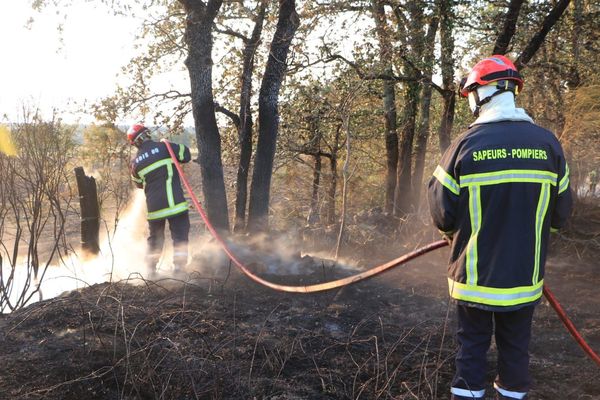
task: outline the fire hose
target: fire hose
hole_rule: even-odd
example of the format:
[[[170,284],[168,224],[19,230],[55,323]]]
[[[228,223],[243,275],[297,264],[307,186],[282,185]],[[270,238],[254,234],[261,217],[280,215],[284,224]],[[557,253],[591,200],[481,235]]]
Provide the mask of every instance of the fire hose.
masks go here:
[[[371,277],[398,266],[425,254],[448,245],[447,240],[440,240],[429,244],[395,259],[360,273],[336,280],[318,284],[293,286],[283,285],[268,281],[254,274],[239,260],[213,226],[203,208],[196,197],[170,144],[166,139],[162,139],[168,150],[181,179],[196,209],[204,222],[206,227],[232,262],[250,279],[262,285],[278,291],[298,293],[310,293],[323,291],[341,287],[352,284]],[[566,328],[581,348],[596,364],[600,367],[600,357],[589,345],[581,335],[547,285],[544,285],[543,294],[551,305]]]

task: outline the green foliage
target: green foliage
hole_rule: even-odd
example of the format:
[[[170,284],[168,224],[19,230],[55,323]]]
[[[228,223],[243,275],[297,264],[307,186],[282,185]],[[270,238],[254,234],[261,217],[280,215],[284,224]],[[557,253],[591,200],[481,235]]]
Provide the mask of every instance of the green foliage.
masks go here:
[[[314,159],[316,152],[322,155],[322,177],[319,190],[322,210],[328,201],[330,186],[333,178],[331,168],[332,156],[337,160],[336,179],[341,183],[341,166],[347,155],[345,144],[348,136],[343,127],[344,118],[349,118],[349,127],[351,144],[350,167],[351,174],[350,187],[350,209],[356,211],[377,206],[383,195],[382,190],[372,190],[385,172],[385,162],[380,155],[385,153],[383,140],[382,115],[377,89],[380,83],[375,81],[365,81],[358,78],[353,70],[342,64],[340,68],[340,76],[330,80],[309,79],[296,81],[292,79],[286,88],[286,96],[289,100],[282,104],[281,125],[278,151],[276,159],[279,166],[276,176],[279,182],[296,182],[292,184],[276,184],[273,189],[276,194],[273,200],[294,198],[294,202],[285,201],[286,208],[290,213],[294,204],[294,214],[301,220],[307,216],[311,193],[311,185],[314,168]],[[335,201],[339,207],[341,187],[338,187]]]
[[[125,133],[121,131],[117,128],[109,125],[100,125],[92,124],[83,130],[83,144],[81,148],[81,155],[83,160],[88,163],[88,166],[94,169],[102,168],[107,164],[111,164],[127,155],[129,148]]]

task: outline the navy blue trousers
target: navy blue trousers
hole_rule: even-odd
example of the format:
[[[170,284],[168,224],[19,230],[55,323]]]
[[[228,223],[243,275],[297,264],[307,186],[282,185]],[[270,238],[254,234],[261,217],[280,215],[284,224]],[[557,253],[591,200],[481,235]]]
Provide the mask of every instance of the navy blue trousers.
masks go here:
[[[458,351],[455,362],[456,366],[456,373],[452,383],[452,399],[459,400],[478,398],[483,398],[486,385],[487,366],[486,361],[486,354],[490,346],[492,334],[494,335],[498,352],[497,375],[494,386],[497,391],[497,399],[521,399],[525,397],[531,382],[529,371],[529,355],[528,351],[531,335],[531,328],[534,309],[533,305],[506,312],[490,311],[458,304],[457,309],[457,317],[458,327],[457,331]]]
[[[189,214],[190,213],[186,212],[166,219],[148,221],[149,230],[148,245],[149,250],[147,258],[148,267],[152,269],[155,268],[162,252],[165,238],[165,229],[166,221],[168,221],[172,239],[174,251],[173,262],[176,268],[183,268],[187,262],[187,253],[188,239],[190,227]]]

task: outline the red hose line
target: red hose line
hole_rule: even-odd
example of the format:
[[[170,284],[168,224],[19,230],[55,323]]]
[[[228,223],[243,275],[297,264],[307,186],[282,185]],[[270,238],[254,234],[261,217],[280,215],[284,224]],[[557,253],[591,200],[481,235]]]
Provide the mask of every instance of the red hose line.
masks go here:
[[[361,273],[344,278],[319,284],[302,286],[294,286],[282,285],[270,282],[252,273],[233,253],[212,225],[205,212],[199,203],[184,173],[168,140],[162,139],[168,150],[184,185],[190,196],[194,205],[204,222],[207,228],[233,263],[246,275],[254,281],[272,289],[285,292],[306,293],[318,292],[340,287],[360,281],[388,270],[434,250],[449,245],[445,240],[437,241],[383,264]],[[589,357],[600,367],[600,358],[583,338],[569,318],[562,307],[548,287],[544,286],[543,293],[571,335]]]
[[[566,328],[574,339],[589,357],[600,367],[600,357],[588,344],[583,338],[575,326],[569,318],[564,310],[550,289],[544,284],[543,292],[545,296],[551,305]]]
[[[233,253],[210,222],[204,210],[199,203],[183,171],[169,142],[163,139],[165,144],[178,171],[182,181],[191,198],[194,205],[204,222],[207,228],[233,263],[247,276],[254,281],[265,286],[278,291],[301,293],[309,293],[323,291],[340,287],[360,281],[407,262],[426,253],[447,245],[446,241],[442,240],[435,242],[388,262],[361,273],[344,278],[328,282],[313,285],[297,286],[280,285],[266,280],[252,273]]]

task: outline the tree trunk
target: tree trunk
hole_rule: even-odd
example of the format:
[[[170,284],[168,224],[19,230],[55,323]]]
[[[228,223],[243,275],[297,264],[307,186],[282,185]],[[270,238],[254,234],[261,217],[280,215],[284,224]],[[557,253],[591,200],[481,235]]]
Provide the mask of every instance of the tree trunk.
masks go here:
[[[395,81],[383,80],[383,103],[386,155],[386,162],[387,166],[386,171],[385,198],[384,210],[388,213],[392,214],[394,205],[394,196],[397,176],[398,158],[397,114],[395,100]],[[393,76],[392,63],[392,47],[390,41],[389,29],[387,25],[384,6],[382,0],[373,0],[372,9],[379,45],[380,62],[385,75]]]
[[[438,133],[439,141],[440,153],[443,154],[450,145],[451,141],[451,134],[453,127],[455,110],[456,98],[456,94],[452,90],[448,90],[444,93],[443,97],[442,118],[440,122],[439,135]]]
[[[267,1],[262,0],[259,7],[259,11],[256,20],[250,39],[245,43],[245,47],[243,51],[243,66],[241,79],[239,140],[240,150],[240,157],[237,174],[236,187],[236,199],[234,229],[236,232],[245,229],[245,220],[247,200],[247,186],[252,150],[252,144],[253,122],[251,111],[252,79],[254,68],[254,56],[260,40],[266,11]]]
[[[419,99],[419,83],[415,82],[408,82],[406,86],[404,98],[403,120],[401,135],[400,146],[399,162],[395,195],[395,202],[394,215],[402,217],[409,213],[411,210],[412,194],[411,196],[412,154],[416,123],[417,110]]]
[[[99,244],[100,214],[97,193],[97,188],[95,179],[90,176],[86,176],[83,167],[76,167],[74,171],[75,172],[79,196],[81,216],[81,248],[86,254],[96,255],[100,252]]]
[[[511,39],[514,35],[517,22],[522,5],[525,0],[511,0],[509,6],[507,13],[504,20],[504,24],[502,30],[500,31],[496,40],[492,54],[498,54],[503,55],[507,53]]]
[[[340,225],[337,238],[334,259],[337,263],[341,250],[341,247],[345,233],[347,206],[348,183],[350,176],[349,167],[351,151],[351,141],[349,123],[350,125],[350,115],[346,115],[344,118],[344,129],[346,133],[346,156],[343,167],[343,175],[342,198],[342,203],[340,219]]]
[[[413,183],[412,191],[414,200],[413,203],[418,210],[419,207],[426,154],[430,125],[430,112],[432,92],[432,88],[430,84],[424,84],[421,103],[420,120],[415,147],[415,168],[413,176]],[[425,47],[423,61],[424,65],[423,72],[424,81],[431,81],[432,77],[434,54],[435,36],[437,31],[439,19],[436,15],[430,22],[425,40]]]
[[[309,214],[307,220],[308,225],[311,226],[317,223],[320,218],[318,210],[319,204],[319,194],[320,180],[322,169],[322,158],[319,151],[316,151],[314,158],[314,166],[312,187],[312,191]]]
[[[313,156],[314,160],[314,164],[312,188],[311,200],[307,219],[307,223],[310,227],[320,220],[319,209],[319,192],[322,169],[322,159],[321,144],[322,136],[319,125],[320,115],[311,115],[309,118],[310,133],[311,147],[310,152]]]
[[[336,127],[336,132],[333,145],[331,149],[330,167],[331,177],[328,196],[327,215],[327,223],[330,225],[334,224],[336,220],[335,203],[337,188],[337,168],[338,152],[340,149],[340,139],[342,126],[341,124]]]
[[[431,105],[432,89],[430,85],[424,85],[421,102],[420,120],[415,147],[415,163],[412,184],[413,203],[417,208],[419,207],[426,154],[430,125],[430,109]]]
[[[415,75],[415,80],[405,83],[404,102],[402,121],[402,128],[400,142],[399,161],[395,194],[395,204],[394,215],[402,217],[412,211],[413,196],[411,191],[412,187],[412,169],[413,147],[420,92],[420,84],[418,78],[421,73],[414,64],[420,64],[423,54],[424,46],[423,39],[424,3],[420,1],[407,2],[410,18],[409,35],[408,42],[411,49],[410,60],[405,60],[405,69]]]
[[[287,68],[287,57],[292,39],[299,25],[299,18],[295,8],[295,0],[280,0],[280,6],[277,27],[272,41],[269,55],[259,94],[259,133],[251,186],[248,222],[248,230],[253,231],[268,230],[268,213],[270,193],[270,188],[279,123],[278,104],[279,91]]]
[[[228,231],[229,225],[227,204],[221,156],[221,141],[215,115],[215,107],[212,89],[212,26],[222,4],[222,0],[210,0],[206,3],[190,0],[180,0],[184,6],[187,16],[185,34],[188,50],[188,55],[185,61],[190,77],[191,89],[192,107],[199,153],[199,160],[202,176],[202,186],[208,217],[215,228],[224,231]]]
[[[553,132],[561,132],[564,130],[565,122],[565,115],[563,109],[560,105],[565,103],[563,96],[562,88],[564,84],[558,76],[556,72],[552,71],[551,73],[546,73],[543,87],[547,88],[546,93],[551,95],[545,97],[553,103],[553,106],[545,107],[545,111],[548,115],[547,119],[550,124],[543,126],[549,126]],[[550,42],[545,45],[543,49],[542,58],[545,65],[551,65],[551,55],[560,53],[560,48],[563,43],[558,37],[552,37]]]
[[[581,37],[582,27],[582,0],[573,0],[572,19],[571,46],[572,50],[571,63],[569,70],[567,85],[570,90],[575,90],[580,85],[581,81],[579,72],[580,56],[580,51],[582,36]]]
[[[330,159],[330,168],[331,178],[328,195],[327,212],[327,224],[330,225],[334,224],[336,219],[336,213],[335,200],[337,188],[337,154],[332,154],[332,157]]]
[[[454,21],[453,0],[439,0],[440,24],[441,58],[441,68],[443,88],[444,90],[443,99],[442,116],[438,133],[440,152],[443,154],[450,144],[450,140],[454,119],[456,95],[454,85],[454,61],[452,55],[454,51],[453,26]]]

